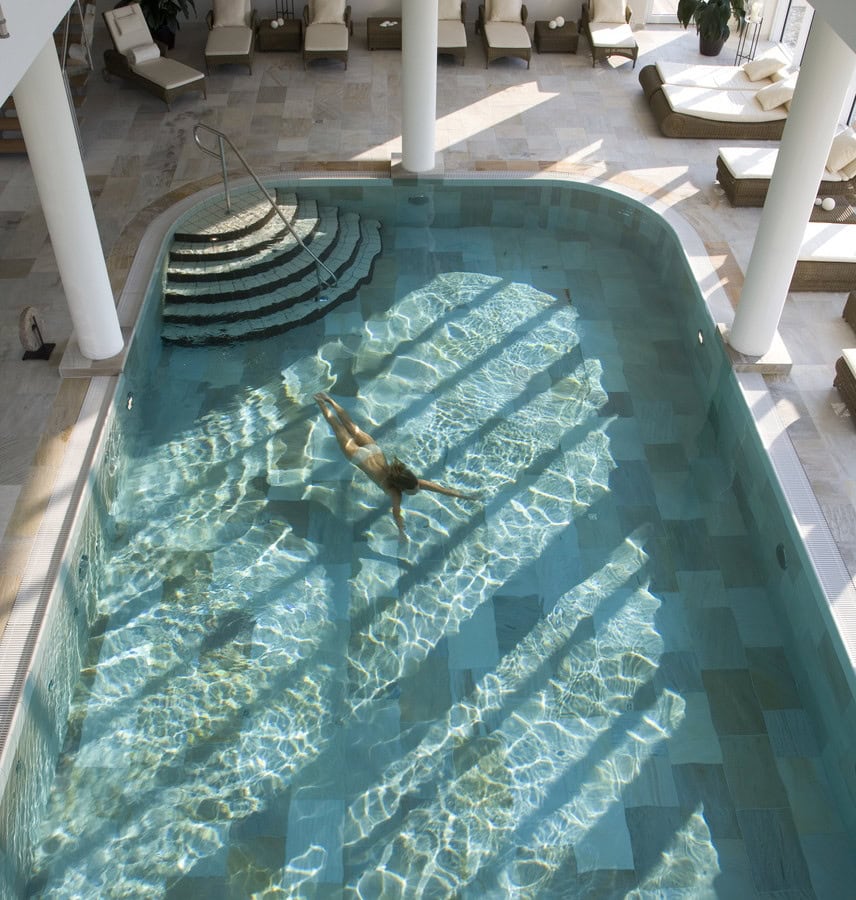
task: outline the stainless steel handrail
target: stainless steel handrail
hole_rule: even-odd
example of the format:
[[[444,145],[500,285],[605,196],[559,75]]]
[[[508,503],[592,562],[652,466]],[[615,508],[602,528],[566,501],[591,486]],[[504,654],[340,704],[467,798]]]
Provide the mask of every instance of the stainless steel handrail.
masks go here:
[[[304,242],[283,214],[279,206],[239,150],[225,134],[210,126],[203,123],[197,123],[193,129],[193,139],[201,151],[220,160],[227,212],[231,212],[231,204],[229,184],[224,145],[228,145],[258,187],[295,240],[316,262],[316,275],[319,287],[323,283],[327,286],[338,283],[338,279],[332,271]],[[205,146],[198,133],[203,130],[215,135],[218,141],[218,150]],[[320,267],[327,272],[330,280],[321,278]]]

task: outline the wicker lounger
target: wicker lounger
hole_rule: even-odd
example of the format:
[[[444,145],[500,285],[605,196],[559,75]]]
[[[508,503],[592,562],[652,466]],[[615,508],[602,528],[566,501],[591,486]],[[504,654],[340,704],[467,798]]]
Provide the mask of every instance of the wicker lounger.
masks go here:
[[[770,184],[770,178],[737,178],[718,154],[716,161],[716,179],[723,188],[732,206],[739,207],[763,207]],[[818,196],[830,196],[856,205],[856,185],[853,179],[848,181],[842,180],[833,181],[823,180],[819,183]]]
[[[856,288],[856,224],[809,223],[806,228],[805,240],[789,287],[790,291],[846,292]]]
[[[843,350],[843,354],[835,363],[835,376],[833,384],[847,407],[852,417],[856,420],[856,372],[854,368],[856,364],[856,349]]]
[[[342,26],[337,23],[327,24],[313,24],[314,5],[311,0],[303,8],[303,64],[305,70],[309,63],[318,59],[334,59],[342,62],[347,70],[349,51],[349,39],[353,34],[353,26],[351,6],[346,4]],[[321,35],[320,40],[315,35]],[[316,29],[310,32],[309,28]]]
[[[624,41],[613,46],[600,43],[593,38],[590,24],[598,24],[591,22],[590,0],[583,0],[578,26],[578,31],[586,36],[592,56],[592,68],[601,59],[607,59],[611,56],[620,56],[632,60],[634,69],[638,55],[639,48],[629,29],[629,25],[632,15],[632,11],[629,5],[625,7],[625,22],[628,28],[622,26],[622,31],[629,34]]]
[[[694,116],[673,110],[661,88],[663,83],[654,65],[642,67],[639,76],[639,80],[661,133],[669,138],[689,138],[739,140],[781,140],[786,120],[782,118],[769,121],[721,121]]]

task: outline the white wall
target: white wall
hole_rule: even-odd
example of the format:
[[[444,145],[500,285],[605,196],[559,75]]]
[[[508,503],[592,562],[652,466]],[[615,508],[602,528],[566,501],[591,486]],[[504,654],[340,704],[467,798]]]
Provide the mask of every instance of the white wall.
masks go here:
[[[70,6],[71,0],[0,0],[10,34],[9,38],[0,40],[0,99],[6,100],[28,68],[32,61],[48,40]]]

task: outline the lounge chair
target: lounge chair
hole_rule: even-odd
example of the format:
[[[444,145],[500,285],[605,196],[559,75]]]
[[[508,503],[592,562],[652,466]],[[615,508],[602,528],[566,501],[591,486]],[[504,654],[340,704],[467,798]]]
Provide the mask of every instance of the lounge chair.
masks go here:
[[[632,10],[623,0],[586,0],[582,3],[579,31],[586,35],[591,51],[593,68],[598,61],[613,56],[620,56],[632,60],[634,69],[638,55],[638,45],[630,25]]]
[[[844,349],[840,358],[836,361],[833,385],[838,391],[849,411],[851,416],[856,420],[856,349]]]
[[[492,60],[502,57],[517,57],[525,60],[529,69],[531,54],[531,40],[525,25],[528,15],[527,7],[519,0],[486,0],[485,4],[479,5],[478,18],[476,25],[476,32],[482,35],[487,68]]]
[[[716,163],[716,177],[733,207],[760,207],[764,204],[778,153],[777,148],[745,147],[719,147]],[[840,171],[825,170],[818,188],[818,196],[830,197],[856,205],[856,161]]]
[[[310,61],[323,58],[342,60],[347,70],[349,45],[349,38],[353,33],[353,25],[351,17],[351,6],[345,4],[344,0],[310,0],[303,9],[304,33],[303,60],[305,69]]]
[[[213,9],[207,13],[206,18],[209,31],[204,53],[207,71],[218,65],[236,64],[247,66],[251,75],[252,71],[256,24],[256,14],[252,7],[252,0],[214,0]]]
[[[810,222],[807,226],[790,286],[789,291],[845,292],[856,288],[856,224]]]
[[[179,94],[189,91],[199,90],[206,97],[206,83],[204,73],[177,61],[162,56],[160,47],[155,43],[138,2],[127,6],[105,11],[103,15],[114,48],[104,50],[105,75],[112,74],[135,83],[159,97],[170,107],[172,99]]]
[[[460,60],[461,64],[465,64],[467,45],[467,39],[465,25],[465,16],[466,4],[460,0],[439,0],[438,43],[438,54],[451,55]]]

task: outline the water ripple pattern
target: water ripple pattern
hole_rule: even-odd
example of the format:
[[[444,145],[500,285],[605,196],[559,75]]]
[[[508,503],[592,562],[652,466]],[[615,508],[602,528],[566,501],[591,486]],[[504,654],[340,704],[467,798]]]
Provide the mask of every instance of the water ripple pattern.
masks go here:
[[[355,333],[350,310],[331,313],[312,350],[301,337],[281,349],[167,350],[147,399],[138,391],[121,488],[105,516],[109,543],[89,666],[79,686],[31,881],[31,894],[50,898],[190,896],[212,879],[236,897],[561,897],[566,879],[595,868],[625,787],[684,719],[684,700],[662,687],[650,694],[663,646],[653,622],[660,601],[648,590],[644,527],[624,537],[595,566],[581,557],[574,534],[579,523],[595,524],[615,466],[605,426],[601,363],[582,352],[576,309],[566,300],[517,281],[465,271],[437,276],[365,319]],[[421,492],[404,503],[410,543],[399,542],[384,494],[345,461],[311,398],[320,389],[334,394],[383,446],[429,478],[479,495],[476,502]],[[662,885],[692,894],[717,871],[704,821],[692,816],[642,887],[658,897]]]

